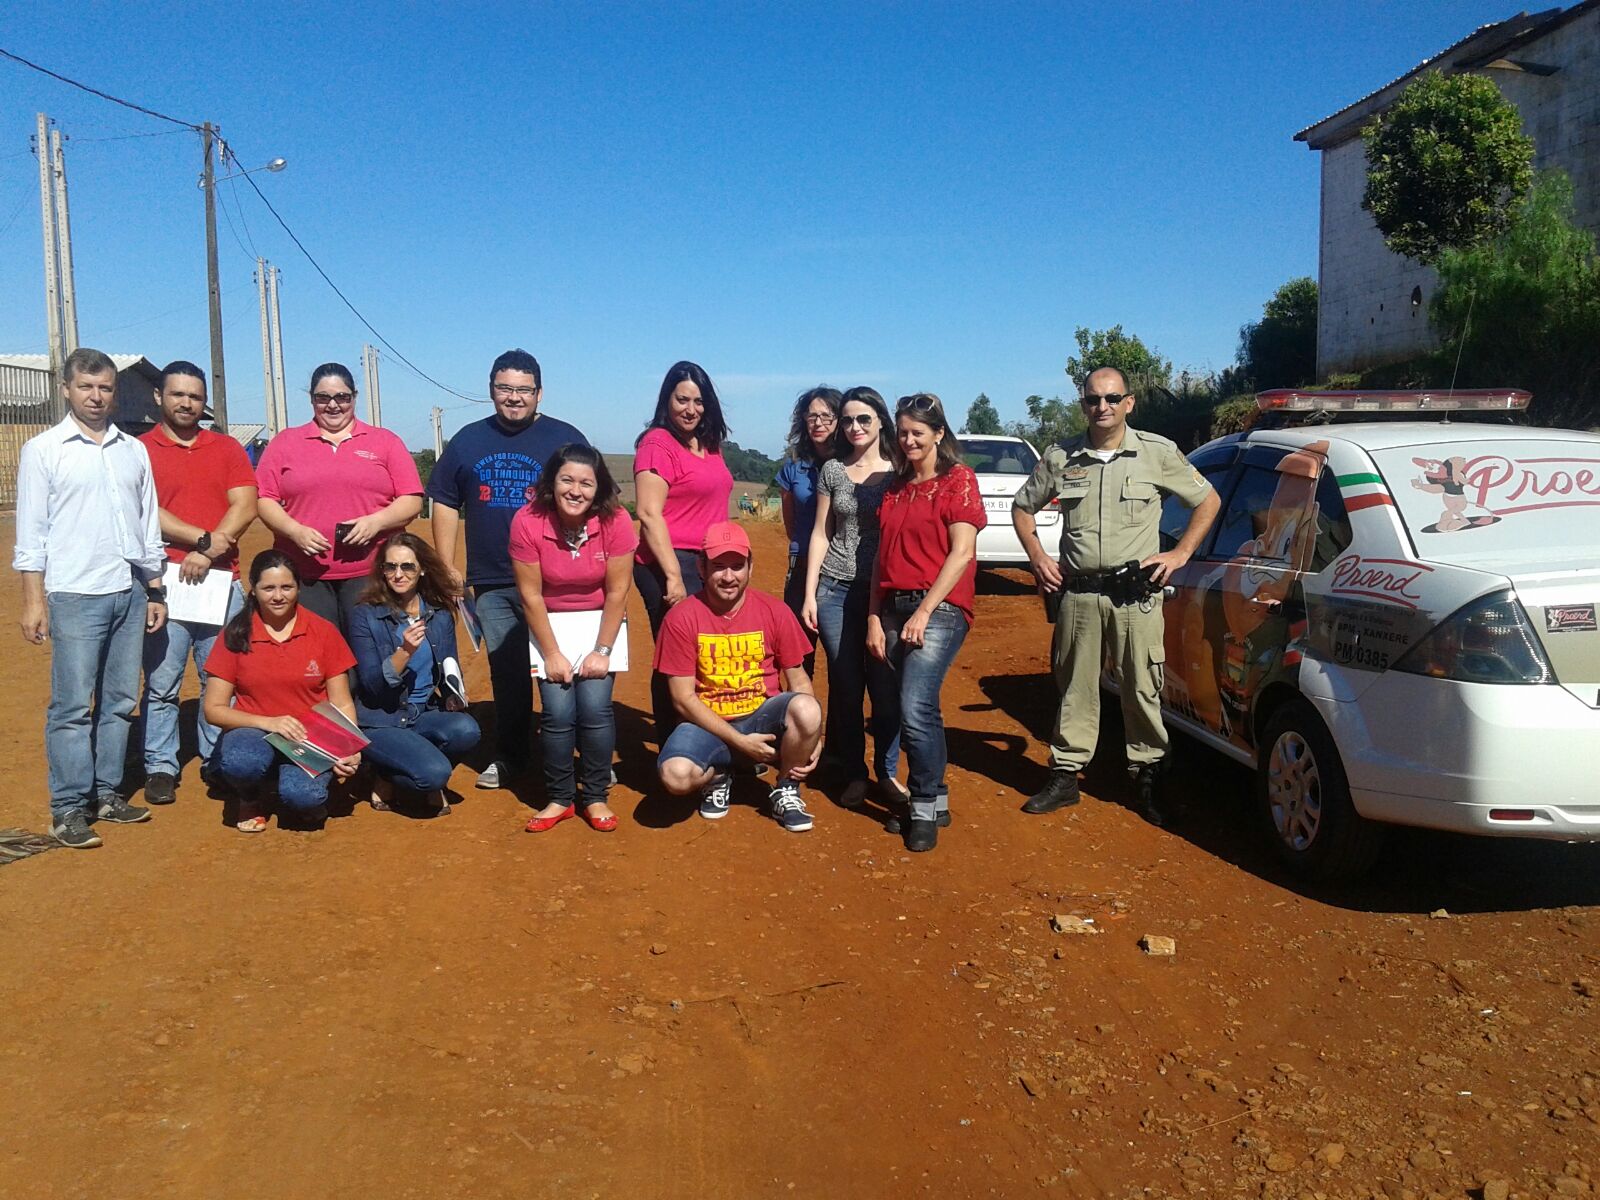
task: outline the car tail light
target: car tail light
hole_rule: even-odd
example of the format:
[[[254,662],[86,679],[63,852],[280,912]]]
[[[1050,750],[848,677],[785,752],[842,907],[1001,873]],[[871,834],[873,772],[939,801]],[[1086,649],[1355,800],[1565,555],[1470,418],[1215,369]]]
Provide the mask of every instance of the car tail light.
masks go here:
[[[1395,670],[1464,682],[1499,684],[1553,684],[1556,677],[1523,608],[1510,591],[1490,595],[1468,604],[1434,629],[1393,664]]]

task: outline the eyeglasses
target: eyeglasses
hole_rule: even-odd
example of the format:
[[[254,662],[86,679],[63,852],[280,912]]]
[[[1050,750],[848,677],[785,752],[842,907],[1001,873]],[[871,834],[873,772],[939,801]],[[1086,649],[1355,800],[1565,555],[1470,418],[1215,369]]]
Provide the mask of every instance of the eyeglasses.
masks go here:
[[[823,426],[835,424],[837,420],[836,416],[830,412],[821,414],[807,414],[805,417],[805,423],[809,426]]]
[[[534,387],[505,385],[496,383],[492,387],[493,394],[503,398],[509,398],[513,397],[525,400],[530,400],[538,394],[539,389]]]
[[[896,412],[915,411],[927,412],[935,410],[939,403],[936,397],[925,393],[919,393],[903,397],[898,401]]]
[[[1081,406],[1087,409],[1092,409],[1098,407],[1103,403],[1109,406],[1114,406],[1122,401],[1131,397],[1133,393],[1112,393],[1103,395],[1085,394],[1080,400]]]
[[[382,574],[387,575],[399,574],[404,575],[413,575],[418,574],[420,568],[417,562],[396,563],[386,562],[381,565]]]
[[[842,422],[846,427],[857,426],[868,428],[876,419],[875,414],[869,413],[848,415],[841,418]]]
[[[335,393],[312,393],[312,400],[317,404],[323,406],[347,405],[353,403],[355,396],[353,392],[346,391]]]

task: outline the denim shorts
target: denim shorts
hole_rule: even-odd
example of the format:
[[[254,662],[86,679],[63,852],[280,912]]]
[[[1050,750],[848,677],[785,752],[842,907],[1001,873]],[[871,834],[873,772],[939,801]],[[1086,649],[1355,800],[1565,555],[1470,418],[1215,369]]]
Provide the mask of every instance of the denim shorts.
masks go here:
[[[675,727],[658,754],[658,766],[673,758],[687,759],[703,769],[727,767],[733,763],[733,752],[727,744],[710,732],[686,721]],[[788,706],[798,693],[781,693],[764,702],[761,707],[747,716],[728,722],[739,733],[768,733],[777,735],[780,740],[785,729],[785,719]]]

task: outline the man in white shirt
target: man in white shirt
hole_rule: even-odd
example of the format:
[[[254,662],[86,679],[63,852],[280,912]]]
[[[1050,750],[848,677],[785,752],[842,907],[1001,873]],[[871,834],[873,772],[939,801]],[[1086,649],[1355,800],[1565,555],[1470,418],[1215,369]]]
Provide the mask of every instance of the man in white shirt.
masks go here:
[[[80,348],[66,358],[62,389],[69,413],[59,424],[27,441],[20,456],[14,567],[22,576],[22,635],[36,646],[51,639],[51,697],[46,716],[46,745],[53,837],[69,848],[89,848],[102,844],[89,821],[133,823],[149,819],[150,810],[129,804],[122,792],[124,761],[137,696],[144,633],[160,630],[166,619],[165,595],[160,586],[165,561],[153,475],[145,447],[111,423],[116,389],[116,365],[101,351]]]

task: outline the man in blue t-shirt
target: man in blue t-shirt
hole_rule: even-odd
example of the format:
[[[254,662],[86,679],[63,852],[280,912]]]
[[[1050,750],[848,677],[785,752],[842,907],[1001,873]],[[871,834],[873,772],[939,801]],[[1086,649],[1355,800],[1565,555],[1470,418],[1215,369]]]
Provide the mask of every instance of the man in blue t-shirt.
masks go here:
[[[454,565],[461,522],[465,517],[467,550],[466,586],[475,594],[477,614],[487,647],[496,718],[495,758],[477,779],[479,789],[506,787],[509,777],[525,768],[532,740],[531,719],[533,700],[527,632],[509,550],[510,527],[515,513],[531,499],[545,462],[557,450],[568,443],[590,444],[574,426],[538,412],[543,389],[539,362],[528,352],[515,348],[497,357],[490,371],[490,389],[496,415],[464,426],[452,437],[432,473],[426,494],[433,500],[431,529],[434,545],[445,563]]]

